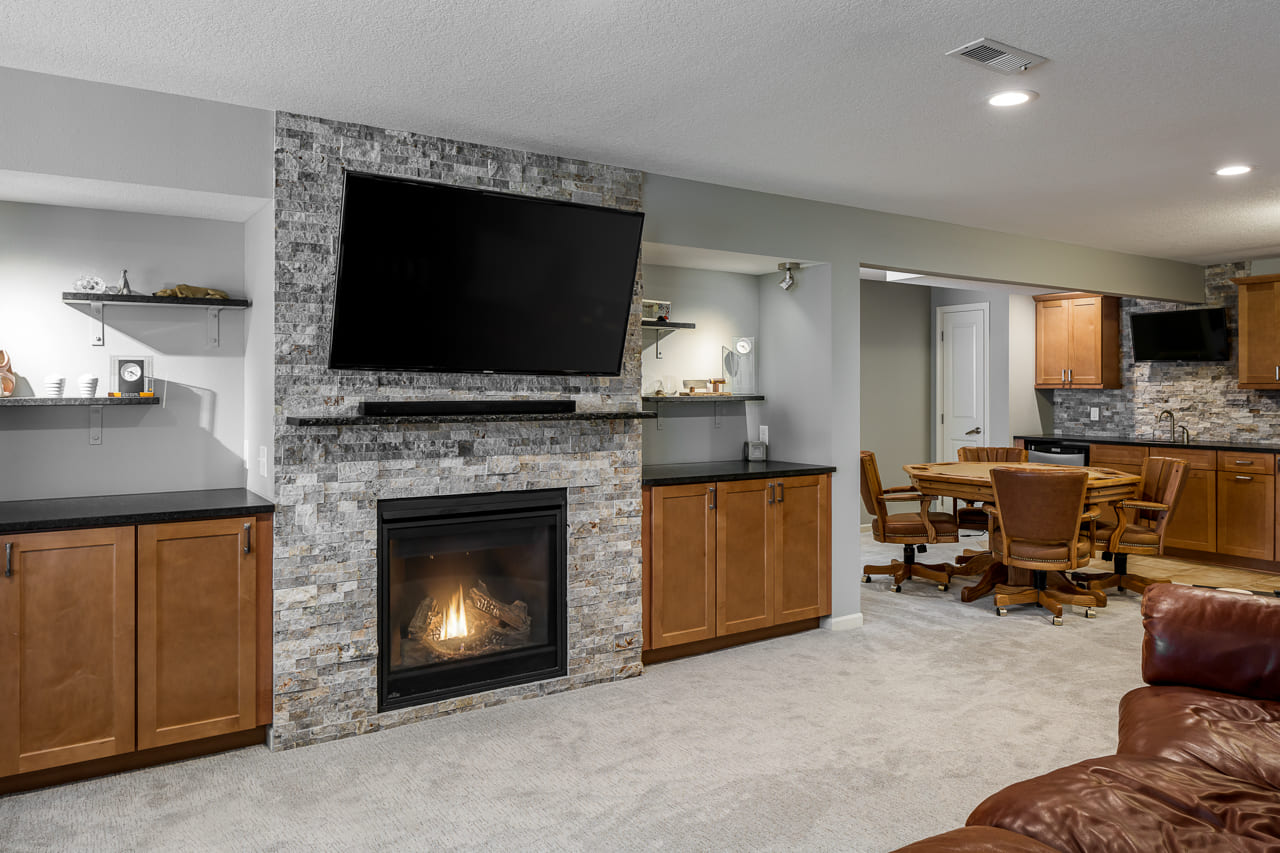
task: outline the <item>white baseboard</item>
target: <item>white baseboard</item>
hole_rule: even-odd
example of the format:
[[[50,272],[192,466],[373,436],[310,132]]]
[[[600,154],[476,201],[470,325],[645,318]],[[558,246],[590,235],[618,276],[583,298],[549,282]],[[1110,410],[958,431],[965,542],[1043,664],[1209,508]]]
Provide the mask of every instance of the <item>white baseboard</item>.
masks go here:
[[[837,631],[852,630],[863,626],[863,614],[860,612],[857,613],[836,617],[823,617],[821,621],[821,627],[828,630]]]
[[[871,522],[867,522],[860,525],[860,531],[863,533],[870,533],[872,530],[872,526]]]

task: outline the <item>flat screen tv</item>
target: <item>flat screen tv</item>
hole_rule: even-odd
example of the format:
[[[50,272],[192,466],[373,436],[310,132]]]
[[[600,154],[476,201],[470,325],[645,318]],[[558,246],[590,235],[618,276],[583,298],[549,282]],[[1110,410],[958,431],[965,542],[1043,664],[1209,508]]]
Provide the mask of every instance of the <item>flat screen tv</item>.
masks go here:
[[[1225,308],[1207,308],[1190,310],[1132,314],[1130,319],[1134,359],[1138,361],[1224,361],[1230,358],[1229,342]]]
[[[620,373],[640,246],[643,213],[353,172],[345,173],[329,366],[342,369],[479,373],[616,375]]]

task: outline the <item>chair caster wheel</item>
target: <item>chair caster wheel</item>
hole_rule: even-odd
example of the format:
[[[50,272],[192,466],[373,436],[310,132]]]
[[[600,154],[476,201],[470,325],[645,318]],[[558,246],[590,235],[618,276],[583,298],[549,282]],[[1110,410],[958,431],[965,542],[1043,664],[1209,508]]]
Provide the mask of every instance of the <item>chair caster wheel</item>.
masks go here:
[[[862,577],[862,583],[870,583],[871,581],[871,576],[866,574],[865,573]]]
[[[1096,618],[1096,611],[1091,607],[1087,607],[1084,613],[1085,617],[1091,619]]]
[[[1063,621],[1062,617],[1054,616],[1051,623],[1055,626],[1063,626]]]
[[[941,583],[937,585],[937,589],[944,592],[949,590],[949,585]]]
[[[921,544],[916,546],[917,553],[927,553],[927,545]]]
[[[900,593],[902,590],[902,586],[901,584],[897,584],[893,587],[893,591],[896,593]]]
[[[997,616],[1002,617],[1007,615],[1007,608],[997,606],[995,609]]]

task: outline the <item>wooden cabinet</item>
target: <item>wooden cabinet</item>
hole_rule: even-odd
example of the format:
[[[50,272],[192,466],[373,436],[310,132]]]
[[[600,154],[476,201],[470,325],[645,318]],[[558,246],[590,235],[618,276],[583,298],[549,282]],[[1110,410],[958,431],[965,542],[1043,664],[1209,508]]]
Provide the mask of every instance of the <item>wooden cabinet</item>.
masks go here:
[[[645,562],[650,569],[650,606],[646,626],[646,647],[661,648],[715,637],[717,625],[716,594],[716,536],[715,485],[702,484],[656,487],[652,489],[650,515],[648,519],[650,549]]]
[[[137,740],[140,749],[244,730],[256,726],[256,653],[257,611],[254,517],[140,526],[137,530]]]
[[[1148,448],[1141,446],[1130,445],[1090,444],[1089,465],[1113,469],[1135,475],[1140,475],[1143,463],[1148,455]]]
[[[1183,490],[1177,505],[1168,521],[1165,536],[1165,547],[1202,551],[1217,551],[1217,457],[1215,452],[1210,450],[1174,449],[1164,447],[1151,450],[1151,454],[1187,461]]]
[[[1239,339],[1238,366],[1238,384],[1240,388],[1267,389],[1280,389],[1280,274],[1232,279],[1238,284]]]
[[[216,749],[219,735],[235,736],[243,747],[247,732],[270,721],[270,609],[258,606],[270,602],[270,515],[164,524],[1,535],[9,571],[0,578],[0,777],[31,773],[40,779],[64,766],[92,761],[91,768],[134,751],[206,739],[204,751]],[[122,769],[126,765],[113,764],[97,773]]]
[[[6,552],[6,570],[0,584],[0,777],[120,754],[134,749],[134,538],[132,526],[0,536]]]
[[[1079,293],[1036,295],[1036,357],[1035,388],[1121,388],[1119,333],[1120,306],[1118,297]]]
[[[645,548],[646,586],[645,649],[658,649],[754,631],[831,613],[830,475],[820,475],[653,487],[646,491]]]
[[[1271,561],[1275,553],[1275,476],[1270,473],[1256,473],[1246,474],[1220,470],[1217,475],[1217,551],[1231,555]]]

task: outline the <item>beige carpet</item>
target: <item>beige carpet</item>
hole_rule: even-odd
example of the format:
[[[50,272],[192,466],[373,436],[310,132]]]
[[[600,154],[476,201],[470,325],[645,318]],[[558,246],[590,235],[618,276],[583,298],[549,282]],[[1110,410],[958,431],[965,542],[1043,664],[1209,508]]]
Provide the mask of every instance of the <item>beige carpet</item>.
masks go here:
[[[644,677],[281,753],[257,748],[0,799],[0,848],[7,850],[796,850],[883,851],[960,824],[982,798],[1010,782],[1114,749],[1118,699],[1138,683],[1140,627],[1137,597],[1117,598],[1092,621],[1069,610],[1065,625],[1054,628],[1036,608],[1017,608],[997,619],[988,603],[961,605],[956,585],[947,593],[917,582],[895,595],[882,581],[862,587],[866,627],[842,633],[817,631],[648,668]]]

